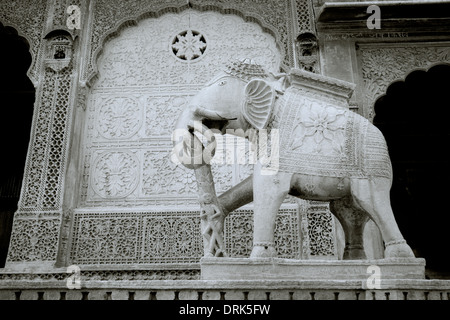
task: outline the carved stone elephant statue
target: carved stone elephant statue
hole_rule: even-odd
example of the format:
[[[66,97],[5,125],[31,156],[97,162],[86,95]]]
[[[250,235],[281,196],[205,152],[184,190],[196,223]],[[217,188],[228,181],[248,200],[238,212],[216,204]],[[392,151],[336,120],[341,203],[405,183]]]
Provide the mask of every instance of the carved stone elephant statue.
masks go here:
[[[366,119],[348,109],[348,100],[354,89],[352,84],[294,68],[287,76],[269,74],[259,65],[248,59],[232,61],[194,97],[187,108],[183,110],[177,122],[173,137],[174,151],[181,163],[192,169],[204,166],[214,154],[214,143],[202,145],[199,132],[211,142],[215,141],[211,132],[242,134],[260,147],[257,161],[252,175],[219,197],[220,206],[215,206],[215,213],[220,209],[226,214],[249,202],[254,201],[254,226],[252,258],[276,256],[274,233],[276,217],[280,206],[288,194],[307,200],[330,201],[330,210],[339,220],[344,230],[346,243],[344,259],[365,259],[362,234],[365,224],[370,217],[380,229],[385,245],[385,257],[414,257],[412,250],[404,239],[397,225],[391,208],[389,196],[392,179],[392,169],[385,140],[381,132]],[[261,132],[266,132],[265,146],[261,141]],[[265,153],[266,157],[262,161],[260,156]]]

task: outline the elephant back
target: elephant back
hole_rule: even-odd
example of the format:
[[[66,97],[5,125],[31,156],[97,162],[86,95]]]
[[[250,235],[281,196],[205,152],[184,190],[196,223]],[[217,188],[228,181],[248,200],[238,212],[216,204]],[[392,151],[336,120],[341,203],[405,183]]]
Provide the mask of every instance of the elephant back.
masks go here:
[[[277,126],[279,130],[280,145],[279,152],[279,170],[283,171],[331,177],[342,177],[365,178],[373,176],[391,178],[392,170],[386,143],[382,133],[366,119],[352,111],[348,107],[348,102],[339,95],[334,96],[333,93],[316,90],[300,85],[294,85],[286,90],[279,103]]]

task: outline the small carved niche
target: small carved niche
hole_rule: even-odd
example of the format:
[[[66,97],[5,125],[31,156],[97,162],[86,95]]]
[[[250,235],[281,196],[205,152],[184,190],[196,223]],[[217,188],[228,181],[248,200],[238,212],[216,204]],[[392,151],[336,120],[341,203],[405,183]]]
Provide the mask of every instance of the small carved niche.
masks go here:
[[[297,58],[299,63],[299,67],[304,70],[316,73],[320,73],[319,66],[319,57],[318,42],[316,37],[313,33],[306,32],[299,35],[296,40],[296,46],[298,54]]]
[[[46,57],[45,61],[47,66],[53,70],[59,72],[68,67],[71,61],[73,48],[73,42],[72,37],[70,33],[64,30],[54,30],[47,34],[45,38],[47,40]]]

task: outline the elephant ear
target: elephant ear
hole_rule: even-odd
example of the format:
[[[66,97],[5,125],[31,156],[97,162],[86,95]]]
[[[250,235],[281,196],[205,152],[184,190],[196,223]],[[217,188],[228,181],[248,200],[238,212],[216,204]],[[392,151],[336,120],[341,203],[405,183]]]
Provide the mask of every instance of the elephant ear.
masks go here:
[[[245,86],[245,100],[243,104],[242,111],[244,117],[251,125],[257,129],[262,129],[266,127],[271,115],[273,109],[276,96],[275,91],[269,83],[261,79],[253,79]]]

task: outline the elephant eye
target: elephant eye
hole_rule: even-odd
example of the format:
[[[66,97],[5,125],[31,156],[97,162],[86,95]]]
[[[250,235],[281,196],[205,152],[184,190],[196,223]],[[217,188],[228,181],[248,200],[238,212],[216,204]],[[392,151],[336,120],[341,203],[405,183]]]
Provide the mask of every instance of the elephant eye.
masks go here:
[[[219,86],[223,86],[228,82],[226,80],[223,80],[219,82],[218,84]]]

